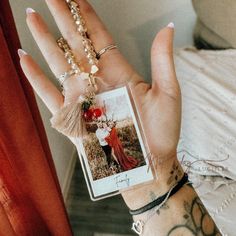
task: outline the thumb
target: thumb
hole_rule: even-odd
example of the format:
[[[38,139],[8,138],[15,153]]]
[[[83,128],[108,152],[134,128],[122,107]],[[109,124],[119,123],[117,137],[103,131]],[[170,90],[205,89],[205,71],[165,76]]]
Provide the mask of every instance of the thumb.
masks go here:
[[[174,62],[173,57],[173,49],[174,27],[174,23],[169,23],[166,27],[161,30],[156,36],[153,42],[151,53],[152,76],[152,88],[158,92],[167,94],[172,97],[177,95],[179,92],[179,87],[178,82],[176,78]]]

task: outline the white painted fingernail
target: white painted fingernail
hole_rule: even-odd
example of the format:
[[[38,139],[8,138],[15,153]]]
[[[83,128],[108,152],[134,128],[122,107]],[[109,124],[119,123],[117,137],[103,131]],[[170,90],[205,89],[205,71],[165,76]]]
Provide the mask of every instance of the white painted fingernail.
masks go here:
[[[26,11],[27,14],[35,13],[35,10],[31,8],[27,8]]]
[[[175,26],[173,22],[170,22],[167,26],[167,27],[172,28],[176,27]]]
[[[18,54],[20,58],[25,55],[27,55],[27,53],[22,49],[18,49]]]

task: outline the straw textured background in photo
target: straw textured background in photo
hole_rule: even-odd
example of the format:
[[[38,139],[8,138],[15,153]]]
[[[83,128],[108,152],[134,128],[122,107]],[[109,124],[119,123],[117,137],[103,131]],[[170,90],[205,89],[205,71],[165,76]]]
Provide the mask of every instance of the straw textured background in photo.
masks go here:
[[[90,168],[93,180],[96,180],[113,175],[117,173],[121,172],[121,170],[116,168],[113,164],[110,168],[108,168],[106,160],[105,154],[102,149],[96,136],[92,131],[84,140],[83,145],[84,143],[85,150]],[[139,141],[136,131],[131,119],[125,119],[121,121],[118,121],[116,127],[118,134],[119,139],[120,139],[124,149],[126,155],[131,156],[138,160],[139,160],[139,165],[135,168],[145,165],[145,161],[143,155]]]

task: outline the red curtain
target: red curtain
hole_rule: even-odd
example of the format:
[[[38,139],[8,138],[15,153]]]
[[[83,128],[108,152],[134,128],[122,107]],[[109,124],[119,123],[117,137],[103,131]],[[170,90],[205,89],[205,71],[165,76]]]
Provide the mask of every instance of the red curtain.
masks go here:
[[[8,0],[1,0],[0,3],[0,104],[0,236],[20,235],[45,236],[49,235],[62,236],[72,235],[62,196],[49,147],[43,125],[32,89],[21,71],[17,51],[20,45]]]

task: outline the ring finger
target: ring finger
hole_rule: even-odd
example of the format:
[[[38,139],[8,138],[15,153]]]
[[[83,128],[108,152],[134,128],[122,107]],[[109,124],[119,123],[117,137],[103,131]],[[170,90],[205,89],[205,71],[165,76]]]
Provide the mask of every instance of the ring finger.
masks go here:
[[[39,14],[32,9],[28,8],[27,11],[27,23],[30,30],[37,44],[43,55],[51,70],[54,74],[57,78],[58,77],[66,71],[67,71],[71,68],[70,67],[66,61],[66,60],[63,53],[56,43],[55,39],[50,32],[47,26]]]

